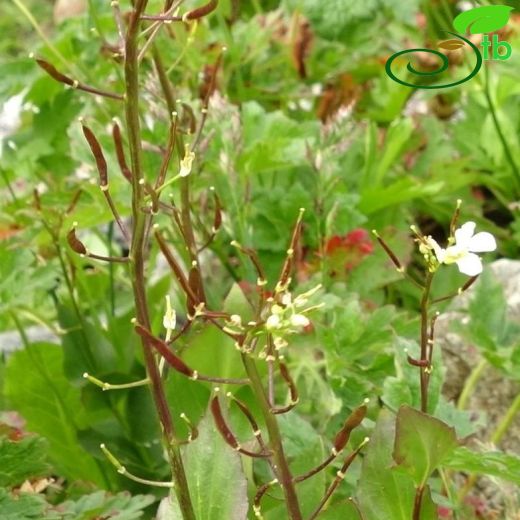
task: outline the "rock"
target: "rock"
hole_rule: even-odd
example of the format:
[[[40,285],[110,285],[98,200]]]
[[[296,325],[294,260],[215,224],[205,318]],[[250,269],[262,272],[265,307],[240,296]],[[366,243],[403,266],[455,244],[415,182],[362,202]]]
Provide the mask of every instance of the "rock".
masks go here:
[[[489,364],[484,370],[467,402],[466,409],[476,412],[484,412],[487,419],[476,435],[475,448],[498,449],[520,456],[520,415],[516,416],[508,430],[496,447],[490,446],[489,440],[515,398],[520,394],[520,387],[518,383],[507,378],[497,369]],[[476,346],[470,344],[453,330],[452,323],[470,319],[464,311],[479,281],[474,286],[454,301],[449,311],[441,315],[437,321],[436,332],[436,343],[442,350],[446,374],[443,392],[446,397],[454,402],[458,400],[467,379],[474,368],[478,365],[482,358]],[[487,266],[503,287],[509,320],[520,322],[520,261],[501,259]],[[479,478],[474,489],[473,498],[482,500],[487,506],[487,512],[500,510],[504,515],[508,502],[509,484],[490,478]]]

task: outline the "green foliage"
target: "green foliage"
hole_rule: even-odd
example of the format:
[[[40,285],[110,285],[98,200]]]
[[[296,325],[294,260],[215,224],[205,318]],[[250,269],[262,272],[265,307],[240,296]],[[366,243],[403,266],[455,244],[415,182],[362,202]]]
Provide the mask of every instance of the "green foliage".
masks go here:
[[[31,477],[38,477],[48,473],[49,467],[46,461],[47,455],[47,441],[41,437],[33,436],[27,436],[18,441],[14,441],[10,440],[6,437],[0,437],[0,487],[13,487],[22,483],[27,479]]]
[[[484,474],[493,476],[520,485],[520,460],[517,456],[498,451],[479,452],[473,451],[465,447],[458,447],[447,456],[443,464],[447,467],[452,469],[474,474]]]
[[[459,325],[455,328],[462,333],[464,337],[477,346],[485,358],[493,365],[507,374],[509,378],[517,379],[520,360],[518,353],[518,334],[520,330],[519,324],[508,317],[508,310],[502,287],[490,272],[485,272],[482,277],[468,306],[469,322],[463,326]]]
[[[87,426],[87,419],[81,404],[79,390],[71,385],[62,373],[63,354],[58,346],[46,343],[34,343],[24,350],[17,352],[10,358],[7,368],[5,387],[5,392],[11,406],[16,408],[26,418],[29,429],[36,431],[49,441],[49,455],[54,467],[64,475],[69,477],[93,482],[101,486],[106,485],[105,477],[98,463],[90,457],[85,457],[85,452],[78,443],[78,431]],[[30,378],[26,377],[28,367],[34,367]]]
[[[455,430],[437,419],[407,406],[402,406],[397,415],[395,444],[393,457],[399,467],[404,468],[413,478],[416,486],[423,487],[433,472],[455,448],[458,444],[455,434]]]
[[[56,520],[60,519],[56,515],[46,516],[46,506],[45,501],[41,496],[25,493],[16,498],[10,494],[8,490],[0,488],[0,509],[5,520],[42,520],[44,517],[47,520]]]
[[[242,470],[239,455],[226,445],[219,434],[214,428],[210,418],[206,417],[199,425],[199,437],[197,441],[187,446],[184,452],[184,458],[187,468],[187,476],[191,492],[196,518],[203,520],[211,520],[218,518],[233,520],[245,520],[247,516],[248,505],[247,492],[247,482]],[[174,497],[164,499],[159,510],[158,520],[181,520],[182,516]]]
[[[389,412],[384,410],[379,414],[379,418],[367,449],[367,453],[363,460],[362,470],[357,493],[357,499],[364,518],[371,520],[383,518],[390,520],[409,520],[412,516],[415,493],[414,481],[410,475],[396,470],[393,463],[392,453],[395,434],[395,420]],[[428,493],[426,493],[421,511],[421,520],[435,520],[437,516]]]
[[[405,47],[431,45],[452,22],[459,33],[493,32],[514,21],[509,6],[484,6],[457,14],[446,1],[435,7],[413,0],[279,0],[240,2],[221,0],[215,12],[196,23],[164,23],[154,39],[176,99],[178,138],[166,179],[176,176],[185,144],[193,145],[209,75],[222,45],[226,45],[192,170],[182,190],[176,181],[164,189],[156,221],[193,290],[196,264],[202,270],[207,309],[240,316],[243,327],[254,321],[255,357],[264,347],[270,304],[257,313],[259,273],[247,256],[229,244],[233,239],[256,252],[267,282],[265,289],[273,294],[300,207],[305,209],[301,238],[294,252],[289,289],[294,296],[320,283],[322,288],[308,305],[324,305],[309,314],[310,323],[280,351],[300,394],[297,410],[276,416],[292,475],[301,475],[324,462],[348,414],[369,398],[368,415],[352,434],[341,455],[323,471],[296,486],[304,518],[312,514],[346,457],[367,435],[372,438],[318,518],[358,518],[352,495],[366,520],[410,520],[417,486],[424,486],[421,520],[437,519],[436,504],[454,506],[434,470],[440,469],[490,475],[520,484],[518,458],[498,451],[478,453],[456,445],[456,438],[477,433],[484,414],[459,410],[441,395],[444,375],[440,349],[435,342],[429,386],[429,416],[421,413],[420,369],[407,358],[420,359],[418,310],[421,291],[404,279],[377,243],[351,244],[336,258],[328,251],[331,241],[345,245],[352,231],[377,229],[413,278],[423,278],[423,263],[409,235],[411,222],[440,240],[446,236],[456,199],[463,200],[461,221],[474,220],[497,235],[501,256],[517,257],[520,237],[518,158],[520,154],[520,53],[505,62],[490,63],[474,80],[451,91],[421,93],[392,81],[383,71],[387,56]],[[126,91],[121,56],[115,56],[119,37],[110,2],[89,0],[86,14],[52,25],[50,2],[23,1],[35,19],[29,21],[21,3],[8,1],[0,21],[0,99],[21,94],[20,127],[0,124],[0,333],[37,323],[56,334],[56,344],[35,342],[23,335],[23,348],[0,361],[0,407],[20,413],[32,434],[16,442],[0,437],[0,509],[6,520],[113,518],[123,520],[153,516],[155,495],[108,494],[95,488],[142,493],[144,487],[118,474],[99,451],[104,442],[127,469],[144,480],[170,479],[154,398],[148,385],[107,392],[83,379],[84,372],[112,384],[130,384],[146,377],[140,340],[134,329],[135,296],[128,266],[79,257],[71,251],[65,236],[76,220],[79,237],[91,253],[125,257],[128,251],[108,208],[77,118],[84,117],[104,148],[113,202],[129,228],[133,228],[131,188],[120,173],[111,133],[112,117],[120,121],[123,148],[129,163],[131,142],[122,103],[66,87],[46,75],[26,54],[30,50],[80,82],[119,93]],[[213,384],[190,379],[166,365],[160,376],[178,439],[190,435],[181,413],[200,429],[200,437],[182,449],[197,520],[241,520],[251,516],[256,487],[275,478],[269,463],[239,456],[220,438],[206,414]],[[502,288],[485,272],[455,329],[508,379],[517,380],[520,372],[519,327],[509,316]],[[194,371],[215,377],[246,377],[237,342],[218,329],[231,324],[221,316],[199,316],[170,347]],[[146,198],[141,209],[146,212],[168,139],[169,117],[150,48],[141,62],[139,102]],[[151,333],[163,339],[164,295],[172,296],[180,330],[193,313],[177,277],[164,272],[154,238],[143,249],[147,278],[146,292]],[[261,402],[249,385],[218,385],[244,401],[268,439]],[[276,484],[261,500],[262,515],[268,520],[288,519],[282,489]],[[19,492],[19,484],[49,475],[49,466],[64,485],[58,497],[50,491],[32,495]],[[254,445],[251,425],[233,404],[226,412],[237,439]],[[281,379],[275,362],[273,387],[265,389],[278,405],[288,403],[288,381]],[[432,299],[455,291],[458,274],[438,273]],[[199,264],[193,263],[178,223],[191,218]],[[163,499],[158,519],[182,518],[174,500]],[[217,206],[209,187],[218,195],[222,221],[214,240],[209,240]],[[160,13],[165,2],[149,0],[146,13]],[[266,383],[270,369],[257,359],[261,380]],[[467,63],[455,60],[449,70],[458,75]],[[203,3],[193,0],[182,4],[180,14]],[[515,49],[520,42],[512,29],[506,38]],[[120,2],[125,25],[131,2]],[[87,486],[76,493],[68,488],[76,480]],[[72,209],[68,206],[79,188],[82,195]],[[143,21],[140,49],[149,34]]]
[[[73,501],[67,501],[59,506],[60,515],[59,518],[65,520],[88,520],[98,517],[107,518],[115,520],[135,520],[143,517],[144,509],[155,501],[154,497],[150,495],[137,495],[131,496],[127,493],[121,493],[112,496],[102,491],[82,496],[79,500]]]

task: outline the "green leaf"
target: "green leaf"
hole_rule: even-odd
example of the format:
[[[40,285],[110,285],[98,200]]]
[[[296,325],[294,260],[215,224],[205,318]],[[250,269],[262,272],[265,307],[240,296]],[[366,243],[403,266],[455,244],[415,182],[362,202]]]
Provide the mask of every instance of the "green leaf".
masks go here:
[[[66,375],[72,382],[79,383],[83,381],[83,374],[87,372],[100,378],[105,374],[118,370],[118,361],[114,349],[101,330],[84,317],[80,322],[71,304],[58,305],[58,317],[61,328],[67,331],[62,337],[62,342],[64,357],[64,370]]]
[[[34,255],[26,248],[22,248],[10,249],[2,247],[0,251],[1,258],[0,267],[0,314],[4,314],[14,307],[24,305],[31,306],[35,305],[35,296],[39,293],[50,290],[55,284],[55,271],[48,263],[42,266],[38,264]]]
[[[156,500],[154,496],[150,495],[138,495],[132,496],[125,492],[113,496],[103,491],[96,491],[98,492],[83,496],[78,500],[74,502],[70,501],[60,504],[60,511],[63,511],[63,520],[90,520],[94,518],[110,518],[110,520],[133,520],[141,518],[145,514],[143,510]]]
[[[94,482],[99,485],[107,485],[96,462],[78,444],[77,432],[84,424],[79,390],[71,386],[62,373],[63,353],[60,347],[45,343],[35,343],[23,350],[14,353],[8,360],[5,385],[6,396],[10,405],[21,413],[27,422],[27,428],[47,438],[49,445],[49,458],[58,471],[64,476],[74,479],[81,479]]]
[[[41,520],[48,517],[43,515],[46,508],[45,500],[39,495],[23,493],[16,497],[10,494],[6,489],[0,488],[0,508],[2,520]]]
[[[46,461],[47,453],[47,442],[43,438],[36,436],[27,436],[18,441],[12,441],[5,437],[0,438],[0,486],[5,487],[12,487],[21,484],[27,479],[42,476],[48,473],[50,468]]]
[[[380,414],[363,461],[361,474],[357,491],[357,501],[363,516],[363,520],[410,520],[412,516],[415,493],[415,488],[412,478],[408,474],[397,471],[393,466],[392,449],[395,432],[395,424],[394,417],[388,410],[383,409]],[[437,516],[431,502],[426,497],[423,501],[423,507],[421,511],[421,520],[436,520]],[[430,492],[425,488],[425,498]]]
[[[318,517],[319,520],[336,520],[341,519],[358,520],[362,520],[355,508],[350,502],[344,502],[346,503],[336,504],[322,512]]]
[[[454,19],[453,26],[458,32],[464,34],[469,31],[470,34],[490,33],[499,30],[508,23],[511,12],[514,8],[504,5],[493,5],[477,7],[461,13]]]
[[[498,451],[486,452],[474,452],[465,447],[459,447],[452,452],[443,462],[443,466],[456,470],[477,474],[494,476],[520,485],[520,458],[517,456]]]
[[[206,415],[199,425],[199,436],[197,440],[185,447],[183,455],[192,502],[197,520],[246,520],[248,511],[247,482],[243,472],[240,456],[227,445],[213,425],[211,416]],[[182,515],[179,509],[175,496],[173,495],[163,500],[157,515],[157,520],[182,520]]]
[[[412,477],[417,486],[423,487],[432,473],[458,445],[454,429],[437,419],[433,417],[407,406],[402,406],[397,415],[395,443],[393,457],[397,465],[405,469]]]

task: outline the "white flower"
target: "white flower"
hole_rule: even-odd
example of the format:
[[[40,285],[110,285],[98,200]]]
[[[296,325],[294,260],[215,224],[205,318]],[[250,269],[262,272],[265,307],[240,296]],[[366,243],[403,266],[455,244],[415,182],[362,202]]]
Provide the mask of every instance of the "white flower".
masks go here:
[[[170,298],[168,294],[166,297],[166,311],[163,317],[163,326],[168,332],[174,330],[176,326],[176,314],[175,310],[171,306]]]
[[[431,237],[426,238],[434,251],[438,261],[447,265],[456,263],[460,272],[469,276],[476,276],[482,272],[482,263],[480,257],[475,253],[489,252],[494,251],[497,247],[495,239],[492,234],[485,232],[480,232],[474,235],[476,224],[470,221],[466,223],[455,231],[455,244],[449,246],[445,249],[440,247],[438,243]]]
[[[305,316],[301,314],[295,314],[291,316],[290,321],[292,326],[297,327],[305,327],[309,325],[310,323],[309,319]]]
[[[241,327],[242,325],[242,320],[240,316],[236,314],[234,314],[230,316],[230,320],[233,325],[236,326]]]
[[[282,323],[279,315],[277,314],[271,314],[266,321],[266,328],[269,330],[278,329],[281,327]]]
[[[192,167],[193,162],[195,157],[195,153],[189,150],[189,146],[186,144],[184,157],[180,163],[181,166],[179,174],[180,177],[186,177],[191,173]]]

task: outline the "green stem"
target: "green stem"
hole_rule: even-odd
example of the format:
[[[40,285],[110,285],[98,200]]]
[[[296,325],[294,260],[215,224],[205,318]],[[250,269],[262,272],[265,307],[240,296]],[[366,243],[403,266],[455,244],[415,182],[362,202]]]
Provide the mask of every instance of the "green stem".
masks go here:
[[[270,443],[270,447],[273,452],[273,466],[277,472],[276,476],[283,490],[290,520],[302,520],[302,516],[289,466],[285,456],[280,432],[276,418],[272,413],[267,397],[265,389],[263,385],[254,359],[243,352],[242,360],[248,376],[250,380],[252,389],[257,399],[264,418],[269,435]]]
[[[518,395],[513,402],[502,419],[491,437],[491,443],[495,444],[495,445],[499,443],[511,425],[516,416],[520,410],[520,395]]]
[[[47,37],[39,24],[30,11],[21,0],[11,0],[14,4],[26,18],[30,23],[48,48],[70,71],[76,72],[75,66],[68,62],[66,58],[61,53],[51,42]]]
[[[473,392],[476,385],[478,381],[487,367],[488,363],[486,359],[482,359],[479,363],[471,372],[469,376],[466,380],[462,391],[457,404],[457,408],[460,410],[464,410],[466,408],[469,398]]]
[[[428,344],[429,336],[428,332],[429,316],[428,310],[429,304],[429,298],[433,277],[433,273],[428,273],[423,291],[421,302],[421,335],[420,339],[421,357],[421,361],[426,361],[429,359],[428,352]],[[421,404],[421,411],[427,414],[428,408],[428,397],[429,375],[427,371],[427,367],[419,367],[420,371]]]
[[[145,235],[147,216],[141,211],[144,195],[142,161],[142,146],[140,134],[139,103],[139,86],[138,81],[139,73],[137,40],[140,23],[140,17],[146,6],[148,0],[137,0],[130,15],[125,44],[125,111],[132,170],[132,203],[133,231],[130,252],[130,267],[136,311],[136,320],[150,330],[150,322],[146,297],[144,268],[145,260]],[[154,400],[162,427],[165,443],[175,485],[174,490],[184,520],[195,520],[195,516],[179,447],[175,440],[174,427],[155,356],[144,339],[142,343],[147,372]]]

